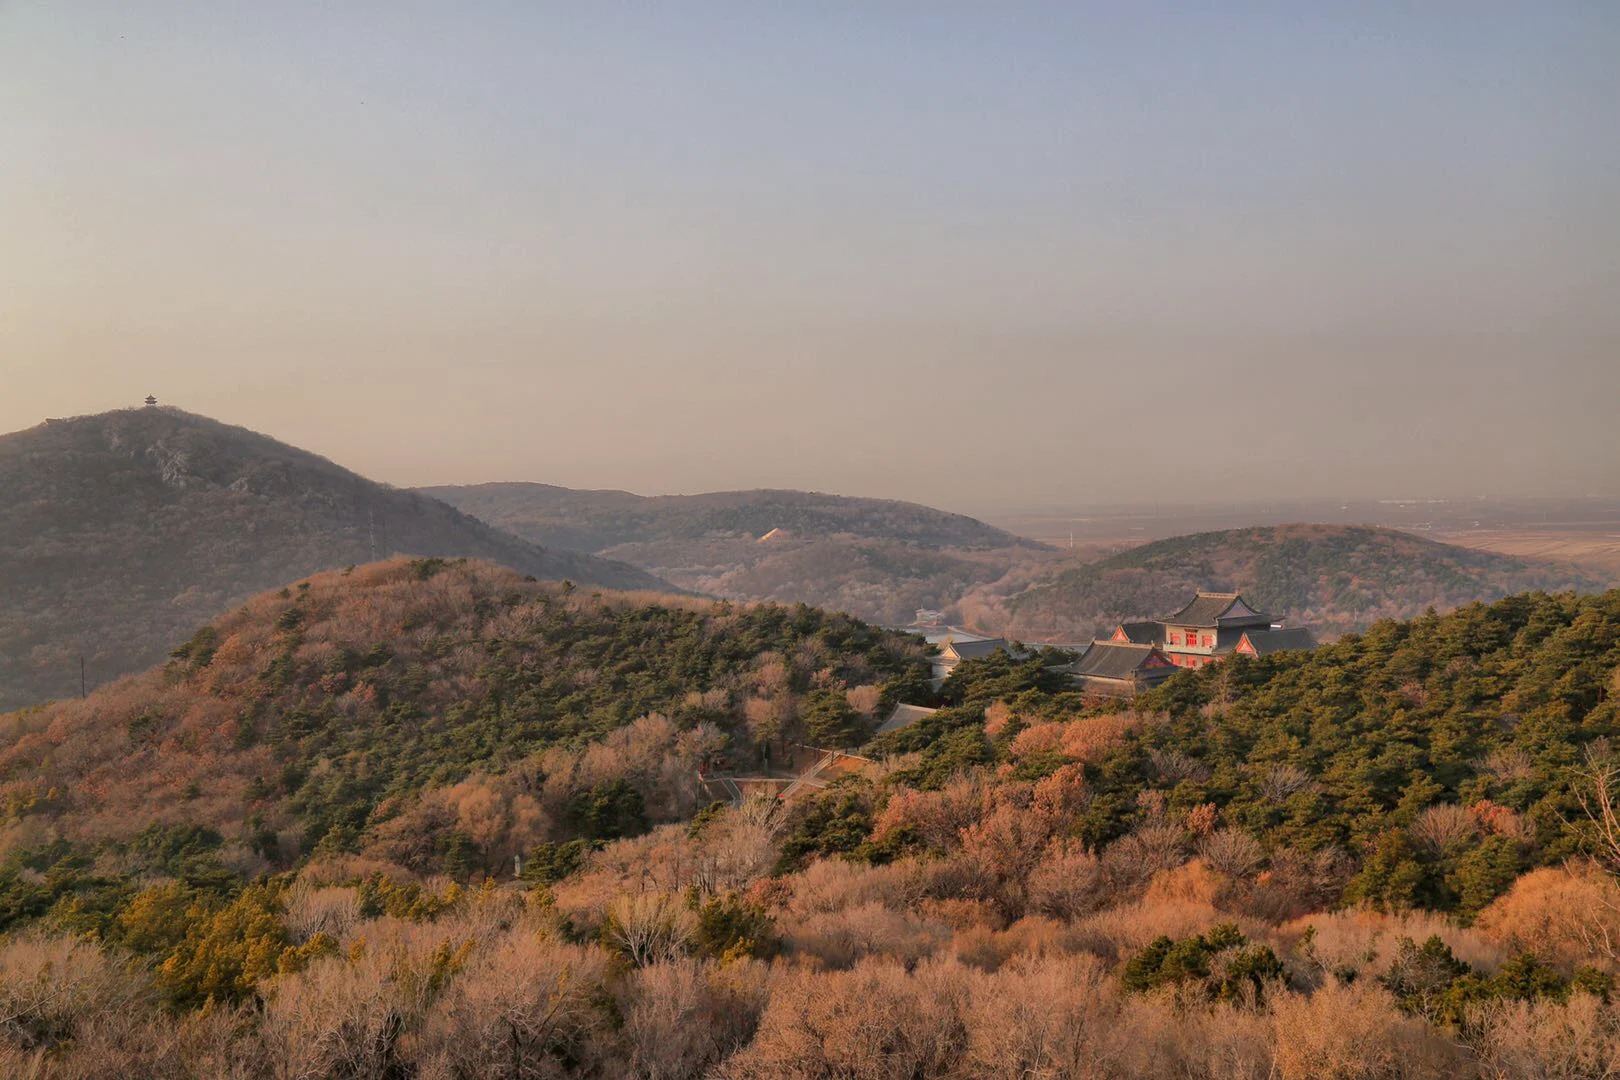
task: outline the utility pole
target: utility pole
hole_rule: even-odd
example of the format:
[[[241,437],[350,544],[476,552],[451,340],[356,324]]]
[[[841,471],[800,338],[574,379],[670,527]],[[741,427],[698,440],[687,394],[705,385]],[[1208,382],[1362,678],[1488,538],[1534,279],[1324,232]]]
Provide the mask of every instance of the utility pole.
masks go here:
[[[87,698],[86,664],[84,656],[80,656],[80,663],[81,699]]]
[[[377,558],[374,511],[369,505],[368,507],[368,531],[370,547],[370,561],[375,562]]]

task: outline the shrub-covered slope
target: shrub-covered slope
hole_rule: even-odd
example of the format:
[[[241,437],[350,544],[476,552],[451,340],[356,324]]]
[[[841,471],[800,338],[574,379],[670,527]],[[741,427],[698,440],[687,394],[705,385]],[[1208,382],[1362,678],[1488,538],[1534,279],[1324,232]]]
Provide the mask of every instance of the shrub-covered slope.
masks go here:
[[[243,887],[244,845],[176,815],[210,815],[210,790],[158,804],[165,822],[85,851],[37,825],[79,830],[107,777],[91,776],[89,801],[52,810],[63,794],[7,787],[8,852],[0,892],[0,1070],[19,1075],[677,1077],[849,1076],[965,1080],[1009,1076],[1531,1079],[1607,1075],[1620,1052],[1620,854],[1598,844],[1579,797],[1619,796],[1620,591],[1594,597],[1530,595],[1371,629],[1323,649],[1184,672],[1135,706],[1092,707],[1068,691],[1048,656],[967,661],[952,672],[937,713],[871,746],[900,756],[846,773],[787,807],[769,799],[703,807],[677,790],[728,708],[745,699],[735,730],[769,717],[746,703],[802,696],[806,721],[837,711],[830,693],[850,679],[916,670],[890,637],[807,610],[590,600],[522,582],[478,568],[399,564],[355,572],[361,583],[320,580],[194,639],[169,669],[120,688],[239,694],[262,682],[312,778],[364,791],[374,768],[335,769],[334,718],[312,725],[297,702],[324,695],[343,707],[373,681],[432,708],[369,720],[409,745],[459,715],[443,784],[381,803],[359,835],[331,826],[311,862]],[[467,761],[503,764],[501,723],[473,722],[455,703],[565,700],[582,719],[626,695],[644,705],[691,678],[672,718],[563,725],[607,736],[459,778]],[[89,717],[56,711],[46,731],[22,717],[39,764],[94,758],[64,734]],[[366,645],[370,625],[394,635],[396,654],[333,662],[331,627]],[[483,857],[516,848],[530,853],[522,880],[496,884]],[[174,760],[210,751],[199,725],[164,730]],[[376,756],[378,780],[403,776],[392,751]],[[243,667],[232,641],[271,661]]]
[[[395,553],[488,558],[528,574],[608,587],[657,589],[662,583],[630,566],[565,551],[546,551],[428,497],[376,484],[319,457],[258,434],[172,409],[154,407],[53,422],[0,437],[0,709],[79,693],[81,656],[91,685],[150,665],[199,624],[256,592],[308,574]]]
[[[621,769],[595,795],[605,806],[567,805],[580,792],[553,784],[561,805],[534,802],[529,841],[625,831],[659,798],[691,809],[698,764],[723,749],[728,732],[750,739],[748,705],[775,724],[765,737],[785,735],[800,701],[869,686],[868,713],[877,707],[881,683],[927,677],[919,644],[810,608],[749,607],[649,594],[588,593],[478,563],[397,560],[317,577],[265,595],[198,631],[165,666],[74,700],[0,717],[0,806],[11,869],[24,852],[58,839],[83,852],[123,851],[148,830],[207,829],[233,852],[234,865],[274,868],[312,850],[357,851],[369,845],[428,785],[452,785],[475,769],[498,773],[552,747],[577,749],[657,712],[618,752],[671,755],[683,762],[676,776],[644,775],[633,792]],[[464,868],[499,865],[511,852],[484,852],[476,837],[461,835],[455,857]],[[527,794],[539,798],[546,774],[565,767],[559,758],[525,780]],[[437,868],[447,852],[429,850],[419,862]],[[580,768],[605,777],[615,771],[598,760]],[[604,814],[620,825],[592,827]]]
[[[1432,607],[1441,610],[1530,590],[1601,589],[1604,584],[1571,567],[1533,562],[1434,542],[1404,532],[1370,527],[1298,524],[1195,534],[1158,541],[1069,570],[1006,601],[1008,632],[1028,637],[1080,635],[1104,631],[1124,620],[1161,617],[1180,608],[1195,590],[1239,591],[1265,611],[1331,633],[1362,628],[1381,618],[1409,618]]]

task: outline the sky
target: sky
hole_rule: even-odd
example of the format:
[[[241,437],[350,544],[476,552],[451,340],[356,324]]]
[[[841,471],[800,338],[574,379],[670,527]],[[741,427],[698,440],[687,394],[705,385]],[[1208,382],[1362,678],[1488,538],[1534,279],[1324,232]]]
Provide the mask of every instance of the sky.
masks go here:
[[[965,510],[1300,497],[1620,494],[1620,4],[1608,3],[679,3],[0,3],[0,432],[158,398],[284,439],[395,485],[521,480],[660,493],[772,486],[904,498]]]

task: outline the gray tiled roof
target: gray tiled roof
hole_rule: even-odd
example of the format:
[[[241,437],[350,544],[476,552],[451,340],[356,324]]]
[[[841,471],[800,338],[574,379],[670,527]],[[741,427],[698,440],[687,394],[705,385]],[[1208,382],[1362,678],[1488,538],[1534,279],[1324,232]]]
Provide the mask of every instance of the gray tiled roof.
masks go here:
[[[1244,633],[1259,655],[1280,651],[1312,649],[1316,644],[1313,636],[1307,628],[1273,629],[1254,628]]]
[[[1137,621],[1122,623],[1118,629],[1123,631],[1131,642],[1141,644],[1155,644],[1163,641],[1165,624],[1159,621]]]
[[[1006,641],[1002,638],[992,638],[983,640],[971,641],[949,641],[950,648],[963,660],[982,658],[991,655],[999,649],[1006,647]]]
[[[1156,650],[1153,645],[1114,642],[1096,640],[1072,669],[1076,676],[1119,679],[1129,679]]]
[[[904,727],[918,720],[935,713],[936,709],[902,703],[896,705],[893,711],[875,733],[879,735]]]
[[[1241,603],[1253,610],[1253,605],[1248,605],[1238,593],[1211,593],[1199,592],[1191,602],[1178,612],[1162,621],[1168,624],[1202,627],[1216,627],[1221,619],[1236,604]],[[1268,623],[1270,618],[1256,611],[1255,616],[1245,616],[1245,618],[1265,619]]]

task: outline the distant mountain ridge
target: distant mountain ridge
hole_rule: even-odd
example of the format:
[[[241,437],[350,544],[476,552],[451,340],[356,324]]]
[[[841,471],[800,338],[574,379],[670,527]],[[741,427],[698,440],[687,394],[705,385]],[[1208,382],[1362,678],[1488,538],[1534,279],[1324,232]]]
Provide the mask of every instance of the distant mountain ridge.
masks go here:
[[[973,590],[1002,588],[1011,574],[1020,589],[1034,568],[1057,557],[1052,549],[966,516],[906,502],[773,489],[648,497],[621,491],[583,491],[527,482],[421,489],[526,540],[621,559],[688,589],[733,599],[807,603],[887,624],[907,624],[919,608],[953,609]]]
[[[535,542],[593,553],[619,544],[745,536],[756,539],[777,528],[803,539],[856,534],[866,539],[898,540],[923,546],[985,550],[1013,546],[1043,546],[967,516],[908,502],[778,489],[762,489],[686,495],[642,496],[618,490],[580,490],[535,483],[493,483],[476,485],[422,488],[422,492]]]
[[[1200,533],[1158,541],[1070,569],[1005,601],[1007,616],[1001,630],[1023,636],[1090,634],[1130,619],[1158,617],[1178,609],[1196,589],[1238,590],[1253,604],[1293,625],[1309,625],[1328,634],[1356,630],[1384,618],[1411,618],[1431,607],[1441,610],[1527,591],[1601,591],[1606,584],[1573,567],[1534,562],[1436,542],[1395,530],[1363,526],[1292,524]]]
[[[668,589],[667,583],[627,565],[568,551],[547,551],[419,493],[388,488],[313,454],[256,433],[170,408],[143,408],[49,422],[0,437],[0,709],[79,692],[79,657],[83,656],[90,685],[148,666],[202,623],[261,590],[315,573],[397,553],[425,556],[477,556],[538,577],[618,589]]]

